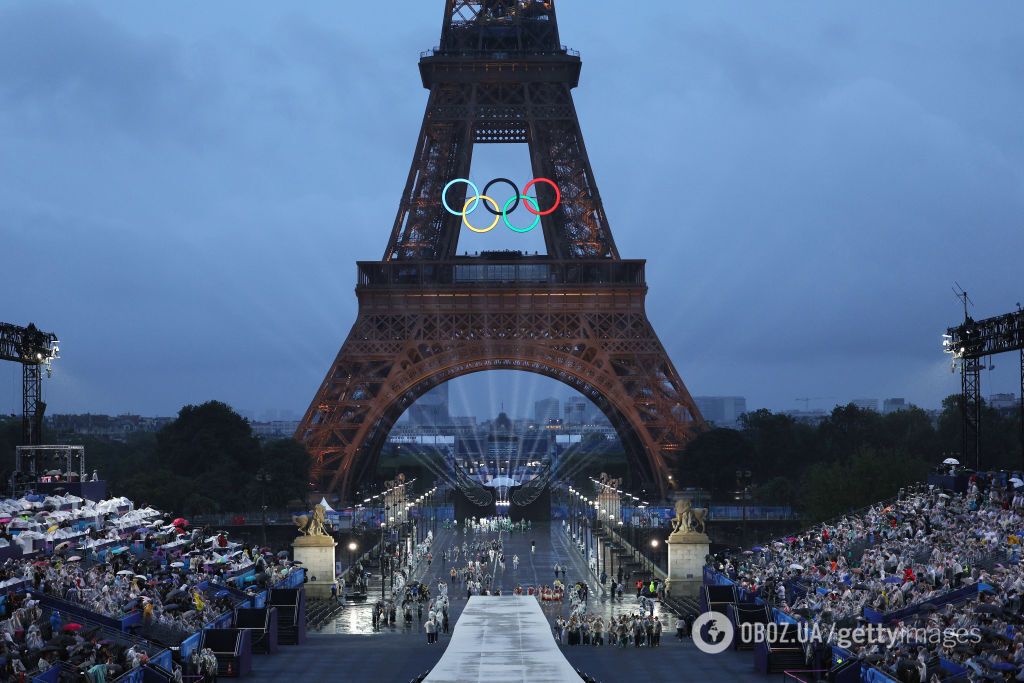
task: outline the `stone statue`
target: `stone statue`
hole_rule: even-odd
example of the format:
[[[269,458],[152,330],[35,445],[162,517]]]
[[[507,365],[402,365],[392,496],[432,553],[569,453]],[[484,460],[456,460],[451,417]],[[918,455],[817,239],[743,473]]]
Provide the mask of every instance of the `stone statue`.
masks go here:
[[[293,520],[301,534],[309,536],[329,536],[324,527],[325,515],[325,508],[317,503],[314,507],[311,515],[293,516]]]
[[[707,513],[707,508],[693,508],[690,500],[686,499],[676,500],[676,517],[672,520],[673,526],[673,533],[688,533],[692,532],[705,533],[705,521]]]

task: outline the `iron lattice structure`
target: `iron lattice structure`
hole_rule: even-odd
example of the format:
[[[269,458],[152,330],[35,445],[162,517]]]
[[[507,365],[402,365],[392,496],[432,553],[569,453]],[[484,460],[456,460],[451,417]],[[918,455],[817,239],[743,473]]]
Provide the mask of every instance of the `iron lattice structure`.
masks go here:
[[[673,455],[681,451],[704,421],[646,316],[644,261],[619,259],[584,145],[571,94],[580,74],[580,58],[560,45],[553,2],[447,0],[440,47],[423,54],[419,66],[429,98],[410,173],[384,259],[358,263],[359,316],[295,434],[312,454],[317,486],[349,496],[355,484],[375,471],[378,454],[393,424],[416,399],[434,386],[459,376],[486,370],[523,370],[556,378],[581,392],[603,410],[617,430],[639,481],[664,492]],[[534,258],[512,253],[459,258],[456,251],[461,218],[444,211],[440,195],[450,179],[468,177],[475,143],[527,142],[534,175],[552,179],[561,187],[561,205],[541,220],[548,255]],[[541,205],[554,206],[553,190],[537,185]],[[465,202],[465,184],[449,191],[449,203]]]
[[[959,326],[947,329],[944,345],[946,351],[960,361],[961,372],[963,437],[963,450],[964,464],[972,464],[980,470],[983,450],[981,421],[982,409],[981,372],[985,365],[982,359],[988,356],[1015,351],[1020,351],[1021,391],[1019,401],[1021,456],[1024,462],[1024,311],[1020,310],[1010,313],[977,321],[967,316],[965,300],[965,321]]]
[[[49,375],[51,362],[59,357],[58,339],[54,334],[38,330],[31,322],[27,327],[0,322],[0,359],[21,363],[23,368],[22,417],[22,444],[27,445],[38,445],[42,443],[43,423],[46,405],[42,398],[42,374],[44,370]]]

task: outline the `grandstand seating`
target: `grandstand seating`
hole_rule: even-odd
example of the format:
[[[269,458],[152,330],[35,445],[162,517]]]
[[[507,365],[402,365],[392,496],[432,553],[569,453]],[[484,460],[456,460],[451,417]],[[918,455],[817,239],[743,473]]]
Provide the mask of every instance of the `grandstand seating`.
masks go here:
[[[340,603],[333,599],[310,599],[307,606],[306,623],[308,628],[314,629],[318,631],[333,620],[344,608]]]
[[[728,614],[728,607],[740,603],[735,585],[730,584],[728,585],[703,585],[700,594],[700,603],[701,613],[709,611],[716,611],[724,614]]]
[[[291,589],[271,589],[268,599],[268,604],[277,608],[278,618],[278,642],[283,645],[295,645],[304,644],[306,637],[306,612],[305,593],[304,589]]]
[[[742,636],[742,624],[767,624],[772,622],[772,617],[770,609],[767,605],[748,602],[728,605],[726,614],[734,626],[736,635],[733,641],[733,648],[739,650],[746,650],[753,649],[755,643],[751,640],[744,640]]]
[[[262,608],[241,608],[236,610],[234,625],[235,629],[247,629],[251,631],[252,650],[254,653],[273,654],[278,651],[278,617],[276,608],[272,607]]]
[[[200,648],[209,648],[215,655],[218,663],[217,670],[218,676],[233,677],[240,677],[246,675],[251,669],[251,629],[207,629],[203,631],[200,643]]]

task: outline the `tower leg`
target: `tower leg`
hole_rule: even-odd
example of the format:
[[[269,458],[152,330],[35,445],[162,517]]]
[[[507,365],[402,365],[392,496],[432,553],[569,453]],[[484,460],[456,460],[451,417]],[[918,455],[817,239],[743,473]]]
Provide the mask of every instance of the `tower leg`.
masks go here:
[[[38,445],[42,443],[42,423],[46,405],[41,401],[41,366],[32,364],[23,364],[23,398],[22,437],[23,445]]]
[[[963,451],[962,456],[964,466],[973,461],[976,470],[980,470],[980,457],[981,389],[980,381],[981,369],[981,359],[975,358],[964,358],[962,362],[962,406],[963,428]]]

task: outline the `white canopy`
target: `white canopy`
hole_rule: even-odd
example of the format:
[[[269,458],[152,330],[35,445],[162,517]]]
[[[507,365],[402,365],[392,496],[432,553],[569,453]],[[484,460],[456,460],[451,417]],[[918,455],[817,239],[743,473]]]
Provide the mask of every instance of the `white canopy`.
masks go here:
[[[330,506],[325,497],[321,497],[323,498],[319,504],[324,508],[325,512],[334,512],[335,510]]]

